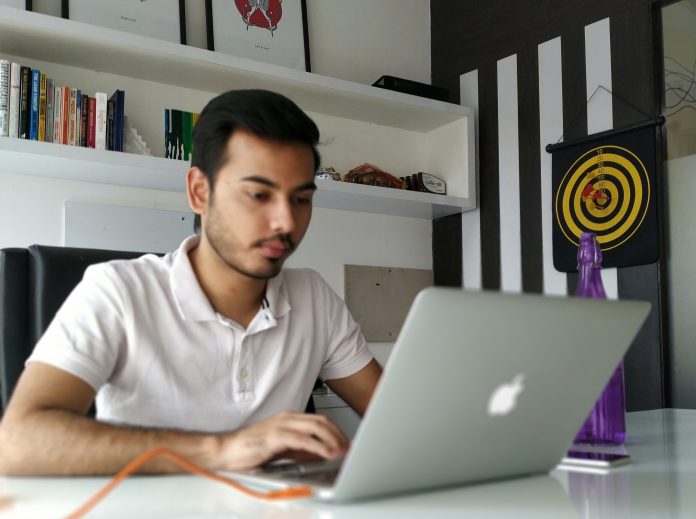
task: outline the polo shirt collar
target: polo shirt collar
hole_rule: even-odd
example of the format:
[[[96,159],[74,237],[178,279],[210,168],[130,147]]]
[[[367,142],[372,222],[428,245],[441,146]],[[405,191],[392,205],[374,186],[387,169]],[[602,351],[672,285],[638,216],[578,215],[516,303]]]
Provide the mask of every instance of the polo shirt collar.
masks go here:
[[[200,240],[200,236],[194,235],[187,238],[173,254],[172,265],[170,272],[170,286],[179,312],[183,319],[195,321],[214,321],[218,320],[217,314],[201,287],[191,265],[188,252],[197,246]],[[288,313],[290,309],[289,299],[283,277],[283,271],[281,273],[267,282],[265,298],[268,303],[268,309],[276,320]]]
[[[276,319],[280,318],[289,312],[290,308],[289,300],[287,292],[287,287],[284,281],[283,271],[281,271],[276,277],[272,278],[267,282],[265,299],[268,303],[268,308]]]
[[[188,252],[197,246],[200,241],[200,236],[194,235],[184,240],[180,246],[173,254],[172,264],[169,281],[172,292],[181,317],[185,320],[200,321],[217,320],[217,315],[212,305],[200,285],[191,265]]]

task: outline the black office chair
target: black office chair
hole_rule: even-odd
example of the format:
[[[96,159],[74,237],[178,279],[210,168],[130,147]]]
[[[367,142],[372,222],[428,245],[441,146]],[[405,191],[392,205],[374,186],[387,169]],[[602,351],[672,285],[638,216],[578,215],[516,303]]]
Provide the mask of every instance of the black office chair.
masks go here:
[[[27,248],[12,248],[0,249],[0,415],[4,412],[13,390],[22,371],[26,360],[67,296],[82,278],[87,267],[92,264],[117,259],[130,259],[140,256],[144,253],[107,250],[34,245]],[[315,412],[313,400],[310,396],[306,411]]]
[[[26,249],[18,248],[0,249],[0,411],[5,409],[25,362],[39,339],[68,295],[82,278],[85,270],[89,265],[114,259],[128,259],[138,257],[144,253],[107,250],[34,245]]]

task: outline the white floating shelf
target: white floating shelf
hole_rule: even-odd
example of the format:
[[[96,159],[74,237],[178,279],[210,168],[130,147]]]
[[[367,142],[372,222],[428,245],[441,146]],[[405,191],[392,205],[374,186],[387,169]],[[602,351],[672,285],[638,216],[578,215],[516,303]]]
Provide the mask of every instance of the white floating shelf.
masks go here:
[[[328,208],[382,214],[427,219],[437,218],[463,212],[474,208],[470,201],[463,198],[403,190],[379,187],[326,180],[316,180],[319,187],[314,199],[316,207]]]
[[[427,132],[471,115],[471,109],[458,105],[419,97],[242,58],[189,46],[159,40],[73,21],[7,7],[0,7],[0,53],[62,64],[183,87],[217,93],[233,88],[263,88],[278,91],[293,99],[305,110],[329,115],[415,131]]]
[[[0,138],[1,172],[90,182],[180,192],[185,191],[185,176],[188,166],[187,162],[118,152],[106,151],[12,138]],[[315,196],[315,207],[428,219],[459,213],[474,208],[469,200],[455,197],[323,180],[317,180],[319,189]]]

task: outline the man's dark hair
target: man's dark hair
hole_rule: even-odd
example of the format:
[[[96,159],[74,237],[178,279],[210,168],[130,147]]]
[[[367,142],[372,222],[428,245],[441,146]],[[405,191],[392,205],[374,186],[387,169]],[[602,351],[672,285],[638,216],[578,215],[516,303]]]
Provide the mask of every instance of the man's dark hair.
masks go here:
[[[211,192],[213,191],[217,172],[229,160],[226,152],[228,141],[236,130],[244,130],[264,139],[280,142],[308,144],[313,153],[315,170],[319,168],[320,156],[316,147],[319,140],[319,131],[316,125],[294,102],[282,95],[269,91],[252,89],[254,90],[231,90],[212,99],[203,109],[193,130],[192,166],[200,169],[207,177]],[[200,215],[196,214],[194,220],[194,232],[200,233]]]

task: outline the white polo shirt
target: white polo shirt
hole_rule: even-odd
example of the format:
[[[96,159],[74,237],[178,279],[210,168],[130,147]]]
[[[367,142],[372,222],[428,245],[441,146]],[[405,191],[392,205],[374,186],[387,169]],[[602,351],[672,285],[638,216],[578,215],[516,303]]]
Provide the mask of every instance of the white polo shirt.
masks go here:
[[[149,255],[133,260],[117,260],[88,267],[82,280],[69,296],[36,346],[28,362],[39,361],[58,367],[84,380],[97,391],[97,419],[123,424],[212,432],[233,430],[284,411],[304,409],[316,378],[335,379],[352,375],[368,364],[371,358],[365,339],[342,301],[316,272],[306,269],[286,269],[267,283],[266,300],[247,329],[217,314],[202,290],[192,269],[187,252],[197,245],[199,237],[193,236],[184,241],[178,250],[163,257]]]

